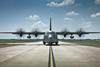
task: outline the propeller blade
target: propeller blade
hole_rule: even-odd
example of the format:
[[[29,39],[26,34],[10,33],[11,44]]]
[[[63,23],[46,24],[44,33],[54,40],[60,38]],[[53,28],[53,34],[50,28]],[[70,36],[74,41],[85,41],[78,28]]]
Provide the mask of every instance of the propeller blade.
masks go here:
[[[84,36],[85,31],[83,30],[85,29],[81,28],[80,29],[76,31],[79,37],[80,37]]]
[[[69,32],[68,29],[63,29],[62,32],[63,32],[63,36],[66,37],[68,32]]]
[[[41,32],[37,29],[38,28],[32,30],[32,32],[33,32],[35,37],[38,37],[38,35],[39,37],[38,32]]]
[[[19,28],[19,30],[18,28],[16,32],[19,37],[23,37],[25,31],[21,28]]]

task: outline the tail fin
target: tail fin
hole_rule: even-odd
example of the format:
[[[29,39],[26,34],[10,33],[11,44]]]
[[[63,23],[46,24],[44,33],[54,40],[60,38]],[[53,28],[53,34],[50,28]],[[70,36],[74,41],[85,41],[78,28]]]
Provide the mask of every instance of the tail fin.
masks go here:
[[[50,29],[48,30],[52,31],[52,20],[50,16]]]

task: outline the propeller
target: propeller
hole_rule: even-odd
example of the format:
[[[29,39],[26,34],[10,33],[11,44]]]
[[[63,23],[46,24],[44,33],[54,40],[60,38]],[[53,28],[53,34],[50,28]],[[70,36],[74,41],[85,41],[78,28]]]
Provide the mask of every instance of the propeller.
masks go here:
[[[21,28],[19,30],[18,28],[16,32],[19,37],[23,37],[25,31]]]
[[[35,37],[38,37],[38,34],[39,30],[37,29],[36,29],[32,30],[32,31]]]
[[[64,37],[66,37],[69,31],[66,29],[65,28],[62,32]]]
[[[79,37],[85,36],[84,35],[85,32],[83,28],[79,28],[81,29],[77,30],[77,33]]]

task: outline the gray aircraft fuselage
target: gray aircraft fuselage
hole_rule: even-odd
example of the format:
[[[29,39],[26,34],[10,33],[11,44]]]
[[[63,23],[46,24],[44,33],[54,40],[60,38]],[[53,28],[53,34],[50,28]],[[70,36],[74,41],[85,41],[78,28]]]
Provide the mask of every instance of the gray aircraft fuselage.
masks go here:
[[[46,32],[43,39],[43,44],[45,45],[47,42],[50,46],[51,45],[55,43],[57,46],[58,44],[58,38],[56,32],[50,31],[48,32]]]

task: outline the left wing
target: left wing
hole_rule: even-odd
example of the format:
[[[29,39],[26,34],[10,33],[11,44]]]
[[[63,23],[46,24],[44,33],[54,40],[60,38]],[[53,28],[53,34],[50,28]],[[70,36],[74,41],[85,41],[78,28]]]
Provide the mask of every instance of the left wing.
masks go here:
[[[37,32],[39,31],[29,32],[20,31],[16,32],[0,32],[0,34],[12,34],[19,35],[21,37],[24,35],[29,35],[29,39],[30,37],[30,35],[34,35],[36,37],[39,35],[44,35],[46,33],[44,32]]]

